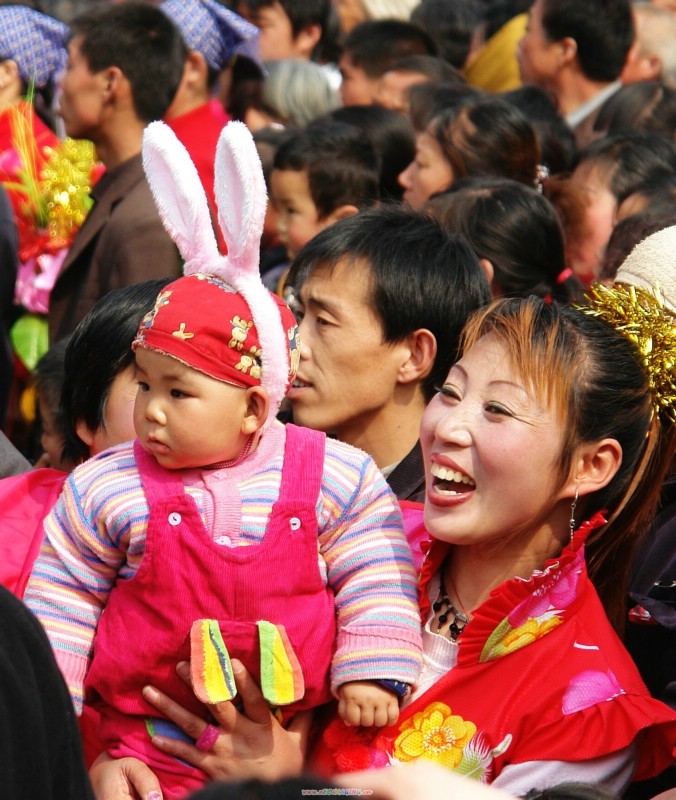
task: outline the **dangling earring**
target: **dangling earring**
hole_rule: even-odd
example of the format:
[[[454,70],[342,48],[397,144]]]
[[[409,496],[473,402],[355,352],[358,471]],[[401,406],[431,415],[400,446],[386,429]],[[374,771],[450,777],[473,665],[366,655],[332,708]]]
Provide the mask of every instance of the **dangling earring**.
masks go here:
[[[580,488],[576,487],[575,496],[571,504],[571,514],[569,523],[570,533],[570,540],[572,544],[573,539],[576,521],[575,520],[575,511],[576,507],[579,497],[579,489]]]

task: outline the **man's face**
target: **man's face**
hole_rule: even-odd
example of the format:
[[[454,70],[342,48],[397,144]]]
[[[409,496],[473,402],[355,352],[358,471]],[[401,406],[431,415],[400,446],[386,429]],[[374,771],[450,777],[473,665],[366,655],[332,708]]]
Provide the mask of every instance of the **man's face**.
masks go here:
[[[101,122],[106,90],[106,70],[96,73],[92,72],[87,61],[80,49],[82,36],[73,39],[68,46],[68,59],[66,67],[59,80],[60,91],[58,113],[62,117],[67,135],[74,138],[88,138],[96,143]]]
[[[536,0],[530,9],[526,31],[519,43],[517,55],[522,83],[535,85],[545,90],[551,90],[553,82],[559,70],[559,64],[558,57],[559,45],[548,38],[543,27],[544,0]]]
[[[301,287],[302,319],[300,323],[300,364],[295,382],[288,396],[293,408],[294,419],[298,424],[336,434],[340,440],[350,443],[358,441],[368,426],[379,426],[392,403],[398,379],[398,370],[407,357],[406,343],[387,343],[383,341],[382,323],[371,308],[370,272],[363,262],[347,263],[341,260],[332,271],[325,267],[318,267]]]

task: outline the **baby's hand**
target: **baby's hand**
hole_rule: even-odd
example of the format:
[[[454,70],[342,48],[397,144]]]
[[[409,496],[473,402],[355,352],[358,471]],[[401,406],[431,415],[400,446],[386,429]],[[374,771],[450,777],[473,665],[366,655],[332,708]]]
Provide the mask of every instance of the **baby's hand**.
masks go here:
[[[338,690],[339,702],[338,711],[340,716],[347,725],[377,726],[382,727],[393,724],[397,721],[399,713],[399,704],[398,697],[392,692],[378,685],[372,681],[353,681],[341,685]]]

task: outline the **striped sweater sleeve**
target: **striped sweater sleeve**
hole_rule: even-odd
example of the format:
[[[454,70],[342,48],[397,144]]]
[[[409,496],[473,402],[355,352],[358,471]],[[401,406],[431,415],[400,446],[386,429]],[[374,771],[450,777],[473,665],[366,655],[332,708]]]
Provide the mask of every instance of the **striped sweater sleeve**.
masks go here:
[[[411,553],[403,528],[398,502],[371,458],[360,451],[338,442],[328,439],[320,511],[320,551],[326,563],[328,582],[335,592],[338,632],[337,647],[333,663],[331,680],[334,693],[345,682],[357,680],[394,679],[413,685],[417,683],[422,661],[421,630],[416,588],[416,575]]]
[[[118,574],[123,574],[127,556],[127,550],[132,533],[143,526],[147,511],[145,500],[135,469],[132,450],[124,450],[111,455],[94,458],[77,468],[68,479],[56,505],[45,521],[45,538],[26,590],[24,601],[40,620],[46,631],[78,713],[82,710],[84,679],[90,662],[93,640],[99,617]]]

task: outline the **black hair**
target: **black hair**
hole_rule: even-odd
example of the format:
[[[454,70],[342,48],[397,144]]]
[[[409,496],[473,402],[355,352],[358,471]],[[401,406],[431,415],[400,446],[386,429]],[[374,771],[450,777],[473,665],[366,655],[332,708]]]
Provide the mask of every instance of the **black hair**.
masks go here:
[[[601,107],[594,124],[594,130],[609,134],[641,130],[660,134],[672,140],[676,129],[676,88],[654,81],[642,81],[620,87]]]
[[[61,398],[65,376],[65,352],[71,337],[67,336],[52,344],[38,362],[35,368],[34,378],[38,396],[50,410],[56,433],[62,434],[64,429],[61,402]]]
[[[481,89],[465,84],[438,84],[431,82],[425,82],[409,87],[409,115],[414,129],[418,132],[424,131],[431,120],[442,112],[457,109],[464,104],[473,102],[486,95]]]
[[[380,19],[361,22],[354,26],[344,39],[343,50],[353,65],[362,69],[369,78],[379,77],[396,61],[404,56],[417,55],[436,55],[436,46],[428,33],[412,23],[393,19]]]
[[[188,51],[178,28],[161,10],[151,4],[139,2],[97,5],[77,16],[70,24],[70,41],[81,36],[80,51],[92,72],[96,73],[113,66],[118,67],[130,83],[135,111],[141,121],[148,122],[162,118],[173,99],[180,82]]]
[[[641,184],[667,170],[676,171],[676,143],[657,134],[639,131],[635,132],[612,134],[592,142],[585,147],[579,154],[578,164],[591,161],[607,172],[609,188],[619,204]]]
[[[426,0],[417,5],[411,13],[410,21],[425,30],[435,43],[440,57],[458,69],[464,68],[468,57],[474,32],[483,20],[483,8],[479,0]]]
[[[416,212],[402,205],[390,205],[368,210],[349,218],[340,220],[322,231],[303,247],[292,263],[287,284],[293,286],[297,294],[304,281],[318,268],[334,269],[339,263],[353,269],[367,269],[370,274],[372,309],[382,323],[383,342],[397,342],[421,328],[430,329],[437,342],[437,353],[433,368],[422,384],[425,397],[430,400],[436,385],[443,383],[452,364],[457,359],[460,333],[469,314],[490,301],[490,287],[476,255],[464,241],[444,230],[438,222],[428,215]]]
[[[395,71],[417,73],[423,75],[431,81],[437,84],[454,85],[467,85],[461,72],[450,64],[437,56],[427,55],[409,55],[398,59],[391,64],[386,71]]]
[[[599,281],[613,281],[619,269],[636,245],[652,234],[669,227],[676,226],[676,203],[672,203],[671,207],[631,215],[621,220],[614,226],[606,247],[603,261],[600,268]]]
[[[330,0],[246,0],[246,5],[251,12],[255,12],[262,8],[273,6],[277,3],[281,6],[289,20],[294,36],[298,35],[307,26],[317,24],[323,27],[327,25],[330,9]]]
[[[373,145],[379,163],[379,190],[380,200],[384,202],[401,201],[403,194],[403,189],[399,183],[398,176],[415,157],[415,131],[410,122],[405,116],[394,110],[375,105],[359,106],[343,106],[316,120],[310,125],[323,124],[330,120],[351,125],[361,130]]]
[[[536,85],[525,85],[516,89],[503,93],[502,97],[513,104],[523,112],[535,130],[541,150],[541,161],[552,174],[569,172],[576,158],[578,150],[573,131],[559,112],[550,95]]]
[[[649,178],[634,186],[631,192],[624,197],[624,201],[631,196],[643,199],[644,203],[641,213],[660,214],[676,210],[676,172],[666,167],[666,168],[653,171]]]
[[[534,186],[541,154],[539,144],[534,128],[523,113],[506,100],[493,94],[460,105],[457,109],[443,111],[430,122],[430,132],[440,145],[445,156],[453,168],[454,179],[466,176],[500,176],[510,178]]]
[[[494,282],[502,296],[527,296],[531,294],[565,303],[581,300],[584,286],[566,268],[564,237],[558,214],[550,201],[535,189],[513,180],[501,178],[466,178],[455,181],[450,189],[433,197],[428,203],[428,210],[450,231],[465,238],[479,258],[488,259],[494,267]]]
[[[77,463],[89,457],[89,448],[76,433],[76,424],[82,420],[92,432],[102,426],[109,392],[115,377],[133,363],[134,357],[131,345],[143,316],[152,309],[158,294],[172,278],[153,279],[110,291],[99,300],[78,324],[66,348],[64,367],[64,382],[61,400],[64,430],[64,459]]]
[[[577,49],[577,58],[584,76],[593,81],[604,82],[614,82],[621,73],[634,40],[634,25],[630,0],[552,0],[544,0],[542,20],[543,30],[550,41],[555,42],[569,37],[576,41]]]
[[[306,27],[313,25],[319,25],[321,29],[321,35],[312,55],[314,60],[321,62],[338,60],[338,45],[339,27],[337,19],[331,0],[246,0],[247,9],[254,14],[262,8],[267,8],[278,2],[289,20],[293,36],[297,37]]]
[[[311,195],[320,217],[325,218],[342,205],[348,204],[363,208],[374,204],[378,199],[378,187],[379,177],[377,156],[369,139],[357,127],[339,122],[312,126],[298,133],[282,144],[276,152],[273,164],[273,170],[285,170],[306,171]]]

